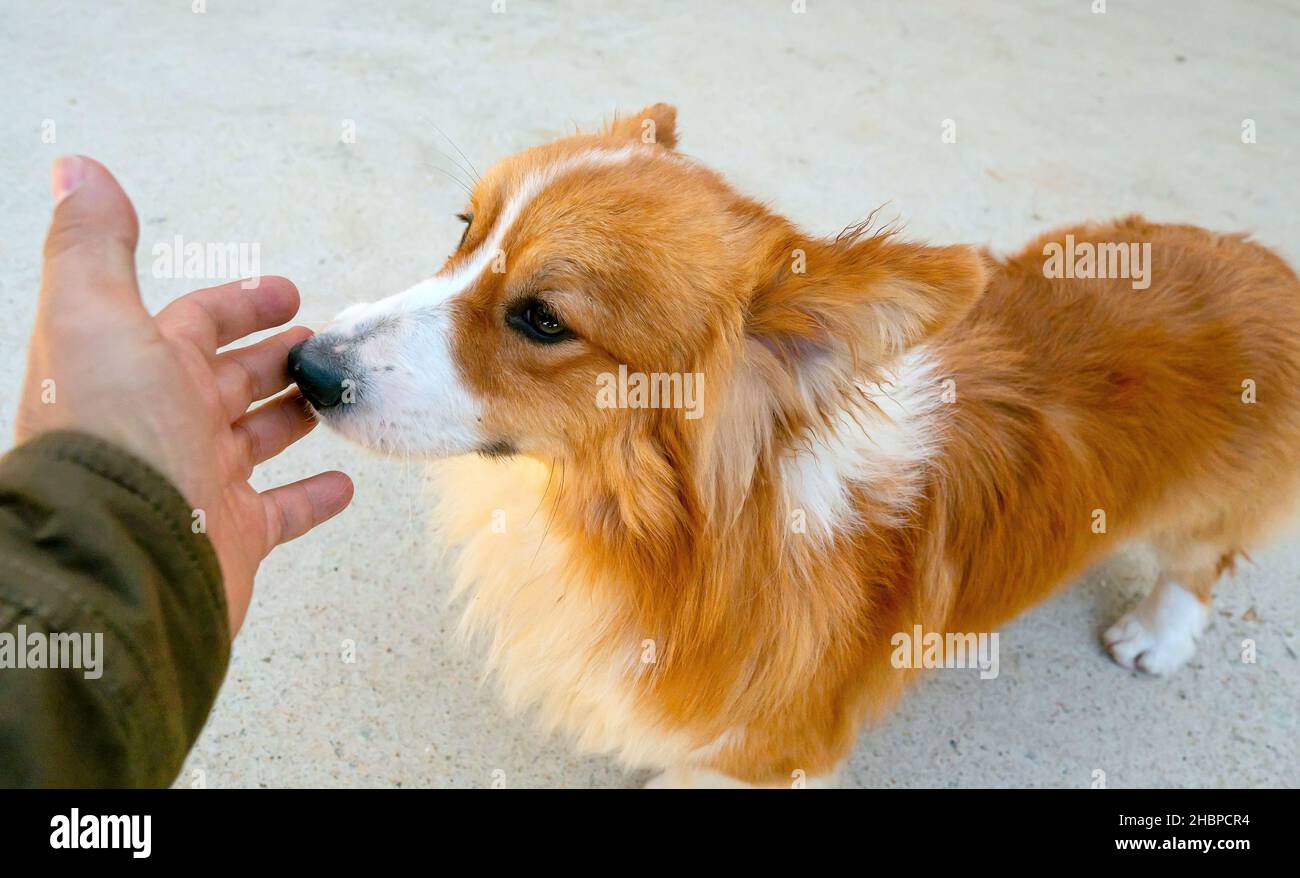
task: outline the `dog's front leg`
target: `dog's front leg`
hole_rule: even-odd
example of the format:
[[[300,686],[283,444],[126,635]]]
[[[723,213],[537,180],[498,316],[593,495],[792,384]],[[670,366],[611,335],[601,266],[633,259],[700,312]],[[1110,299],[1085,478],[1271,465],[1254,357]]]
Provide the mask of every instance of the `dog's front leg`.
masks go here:
[[[739,789],[830,788],[835,786],[835,774],[812,778],[805,777],[802,772],[795,772],[788,783],[779,782],[755,784],[744,781],[705,767],[688,765],[672,767],[654,776],[643,787],[647,789],[692,789],[697,788],[720,789]]]

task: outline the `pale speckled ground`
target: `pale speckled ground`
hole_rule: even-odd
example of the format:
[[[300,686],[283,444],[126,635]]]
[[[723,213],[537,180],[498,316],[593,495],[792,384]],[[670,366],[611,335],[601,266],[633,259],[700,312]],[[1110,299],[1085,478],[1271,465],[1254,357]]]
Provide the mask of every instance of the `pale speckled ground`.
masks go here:
[[[0,3],[0,170],[6,186],[0,224],[0,362],[10,386],[0,399],[0,427],[9,428],[38,276],[48,163],[58,152],[92,153],[118,172],[141,212],[144,292],[154,307],[196,284],[147,276],[156,241],[259,241],[264,272],[290,275],[304,291],[306,321],[324,321],[346,303],[397,290],[431,272],[455,240],[461,193],[436,167],[451,168],[436,124],[479,165],[620,109],[664,99],[679,105],[683,147],[814,230],[830,234],[885,201],[915,237],[1016,246],[1049,224],[1132,211],[1226,229],[1248,229],[1298,262],[1300,14],[1292,2],[1112,2],[1103,16],[1079,2],[871,4],[809,0],[803,16],[784,3],[587,4],[507,0],[505,14],[491,14],[489,2],[356,4],[332,0],[279,4],[209,0],[202,16],[183,2],[4,3]],[[201,769],[209,786],[489,786],[498,770],[509,786],[628,786],[640,779],[503,715],[473,652],[452,647],[444,576],[424,558],[418,468],[368,457],[319,432],[261,476],[268,485],[324,467],[346,467],[359,484],[352,510],[267,563],[223,693],[181,783]],[[1124,554],[1003,631],[1001,677],[982,683],[971,671],[934,673],[884,726],[863,736],[843,779],[855,786],[1087,786],[1100,768],[1111,786],[1300,786],[1299,542],[1292,540],[1259,557],[1219,598],[1215,621],[1194,664],[1172,680],[1140,679],[1112,665],[1098,646],[1098,632],[1145,589],[1153,571],[1141,555]],[[1258,664],[1236,660],[1244,638],[1258,642]],[[1240,143],[1242,119],[1256,119],[1258,144]],[[940,144],[940,122],[955,119],[959,142]],[[339,143],[343,119],[356,120],[356,144]],[[357,662],[339,660],[343,640],[356,641]],[[57,143],[40,140],[45,119],[55,120]]]

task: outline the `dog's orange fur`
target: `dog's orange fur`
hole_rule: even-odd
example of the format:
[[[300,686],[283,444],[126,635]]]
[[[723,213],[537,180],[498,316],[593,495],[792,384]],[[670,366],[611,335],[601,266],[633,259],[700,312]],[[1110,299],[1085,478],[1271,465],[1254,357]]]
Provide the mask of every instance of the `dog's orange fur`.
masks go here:
[[[549,719],[641,763],[706,768],[752,783],[787,783],[793,772],[826,775],[845,757],[865,719],[892,704],[912,672],[890,666],[890,636],[919,624],[931,631],[987,632],[1046,596],[1123,540],[1142,537],[1157,544],[1165,572],[1208,601],[1214,580],[1288,511],[1297,482],[1296,449],[1300,437],[1300,283],[1280,258],[1243,237],[1129,218],[1049,233],[1006,260],[960,246],[930,248],[860,227],[832,241],[812,238],[675,152],[674,110],[658,104],[603,130],[528,151],[493,168],[474,193],[470,234],[451,264],[471,253],[526,175],[588,149],[634,149],[633,159],[559,177],[530,203],[503,244],[507,265],[456,302],[456,362],[485,407],[484,427],[541,465],[530,481],[509,461],[467,461],[448,504],[451,540],[466,545],[465,585],[495,592],[470,599],[508,678],[564,649],[569,676],[520,688],[520,701],[550,701]],[[857,516],[830,534],[794,533],[782,464],[849,409],[869,428],[882,420],[854,382],[884,381],[901,354],[922,344],[956,397],[935,414],[939,447],[916,471],[884,471],[878,481],[851,485]],[[596,377],[621,363],[638,372],[703,372],[708,391],[702,419],[686,420],[678,410],[606,410],[592,404]],[[1042,247],[1070,232],[1081,242],[1151,242],[1153,285],[1136,291],[1129,280],[1046,279]],[[580,340],[556,347],[532,344],[502,327],[502,304],[522,291],[543,291]],[[517,493],[538,515],[493,542],[487,517]],[[662,735],[679,743],[661,749],[629,741],[633,735]],[[512,567],[499,539],[527,543]],[[1256,382],[1258,403],[1242,402],[1245,380]],[[647,640],[656,648],[653,664],[637,662]],[[1106,533],[1094,532],[1094,510],[1106,511]],[[595,704],[617,689],[618,711]],[[796,250],[805,256],[806,272],[791,269]],[[642,142],[651,120],[657,144]]]

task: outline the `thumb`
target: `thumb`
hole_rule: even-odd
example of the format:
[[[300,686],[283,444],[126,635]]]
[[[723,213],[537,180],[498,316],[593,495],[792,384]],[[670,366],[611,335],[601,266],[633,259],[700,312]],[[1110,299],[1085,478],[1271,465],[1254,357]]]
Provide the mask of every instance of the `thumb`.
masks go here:
[[[138,221],[130,200],[110,172],[95,160],[82,156],[63,156],[56,160],[52,169],[52,191],[55,201],[54,214],[45,242],[40,307],[43,312],[74,307],[81,311],[96,304],[127,305],[142,309],[136,279],[134,252],[138,238]]]

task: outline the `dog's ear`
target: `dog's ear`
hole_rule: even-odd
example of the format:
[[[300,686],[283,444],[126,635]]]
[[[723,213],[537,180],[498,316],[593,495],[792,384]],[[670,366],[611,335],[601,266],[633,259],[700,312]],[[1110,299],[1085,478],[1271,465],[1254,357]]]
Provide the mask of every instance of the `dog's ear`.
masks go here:
[[[659,144],[670,149],[675,148],[677,143],[676,128],[676,108],[666,103],[656,103],[628,116],[615,116],[606,126],[603,133],[609,136],[624,139],[633,139],[646,144]]]
[[[961,320],[983,293],[988,278],[983,254],[965,245],[934,247],[896,241],[890,232],[869,235],[859,231],[830,241],[804,238],[788,231],[767,244],[766,279],[758,284],[750,304],[746,333],[792,365],[819,361],[872,368],[890,365],[901,353]]]

